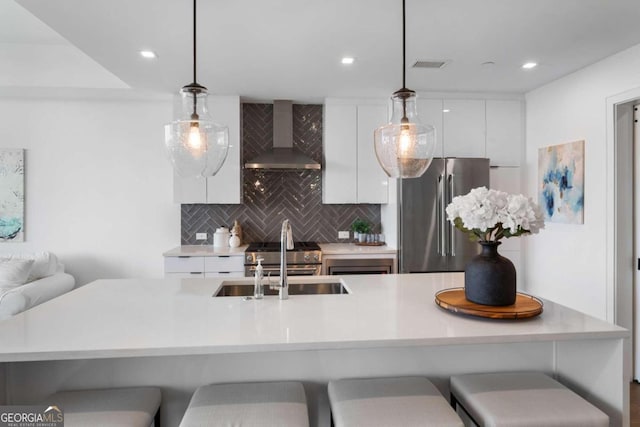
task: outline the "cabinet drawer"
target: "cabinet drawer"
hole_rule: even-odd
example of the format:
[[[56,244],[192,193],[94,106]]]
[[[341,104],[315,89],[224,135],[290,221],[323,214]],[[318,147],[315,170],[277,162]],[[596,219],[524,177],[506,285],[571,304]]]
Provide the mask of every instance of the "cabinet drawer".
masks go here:
[[[205,274],[205,278],[229,277],[245,277],[243,272],[237,271],[234,271],[230,272],[206,272]]]
[[[165,273],[179,273],[204,272],[204,257],[165,257]]]
[[[205,274],[202,272],[165,272],[164,278],[205,278]]]
[[[244,275],[244,256],[211,256],[209,257],[205,257],[204,262],[204,272],[243,272]]]

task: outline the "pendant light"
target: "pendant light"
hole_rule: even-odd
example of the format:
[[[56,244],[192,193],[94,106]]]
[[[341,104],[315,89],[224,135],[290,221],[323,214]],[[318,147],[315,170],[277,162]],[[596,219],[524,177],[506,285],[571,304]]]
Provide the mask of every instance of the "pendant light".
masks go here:
[[[209,113],[207,105],[207,88],[197,83],[196,74],[196,0],[193,0],[193,82],[183,87],[180,92],[181,106],[178,116],[175,120],[165,126],[165,142],[166,150],[175,172],[182,177],[204,177],[216,175],[226,158],[229,145],[227,127],[214,123]]]
[[[378,161],[389,177],[396,178],[413,178],[422,176],[430,164],[435,150],[436,142],[435,127],[421,124],[417,115],[416,94],[413,90],[407,89],[405,82],[406,78],[405,19],[405,0],[402,0],[402,7],[402,88],[392,94],[392,115],[390,123],[377,128],[374,132],[374,146]]]

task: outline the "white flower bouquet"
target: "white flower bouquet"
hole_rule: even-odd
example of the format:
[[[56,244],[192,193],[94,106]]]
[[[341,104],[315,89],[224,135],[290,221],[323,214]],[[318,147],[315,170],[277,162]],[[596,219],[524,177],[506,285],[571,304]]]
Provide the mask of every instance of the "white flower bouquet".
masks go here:
[[[460,230],[469,234],[472,241],[479,240],[483,242],[496,242],[503,238],[515,237],[525,234],[534,234],[544,227],[543,214],[537,205],[531,199],[520,194],[516,195],[494,190],[489,190],[485,187],[473,188],[467,195],[454,197],[451,203],[447,206],[446,211],[449,220]]]

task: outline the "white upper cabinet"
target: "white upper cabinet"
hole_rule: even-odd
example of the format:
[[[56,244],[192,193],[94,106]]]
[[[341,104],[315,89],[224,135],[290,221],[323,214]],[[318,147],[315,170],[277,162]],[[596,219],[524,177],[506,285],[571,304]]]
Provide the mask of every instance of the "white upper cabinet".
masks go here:
[[[343,204],[354,203],[357,199],[357,146],[356,142],[357,136],[357,105],[331,105],[325,104],[323,116],[324,120],[323,131],[324,129],[323,145],[324,163],[322,175],[323,179],[323,204]]]
[[[434,153],[434,157],[444,157],[443,132],[443,99],[423,99],[418,96],[417,107],[418,116],[420,121],[423,125],[430,125],[435,127],[436,133],[436,148]]]
[[[240,101],[239,96],[211,96],[208,100],[208,105],[212,116],[215,121],[228,127],[229,135],[229,148],[227,157],[222,167],[215,176],[206,178],[183,178],[174,174],[174,202],[184,204],[200,203],[219,204],[241,204],[242,198],[241,148],[241,140]]]
[[[444,157],[485,157],[486,152],[485,145],[485,134],[486,130],[485,111],[485,100],[468,100],[446,99],[443,101]]]
[[[377,203],[375,204],[387,203],[388,195],[388,177],[382,168],[378,163],[374,145],[374,130],[387,122],[387,105],[358,105],[357,110],[358,117],[357,122],[358,129],[357,136],[357,203]]]
[[[522,101],[514,100],[486,100],[486,155],[491,161],[491,166],[519,166],[521,158],[522,152],[524,128],[523,123],[523,111],[524,105]]]
[[[327,99],[324,108],[324,127],[323,150],[324,154],[323,181],[323,204],[334,204],[372,203],[379,204],[388,203],[388,178],[378,163],[375,153],[373,139],[374,130],[387,122],[387,105],[384,101]]]

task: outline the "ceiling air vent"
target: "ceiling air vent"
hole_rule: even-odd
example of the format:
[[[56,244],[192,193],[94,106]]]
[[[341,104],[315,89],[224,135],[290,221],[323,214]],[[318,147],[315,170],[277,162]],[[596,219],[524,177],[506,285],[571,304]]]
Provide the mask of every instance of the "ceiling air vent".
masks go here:
[[[443,68],[448,62],[449,61],[433,60],[419,60],[414,63],[412,67],[415,68],[419,68],[438,69]]]

